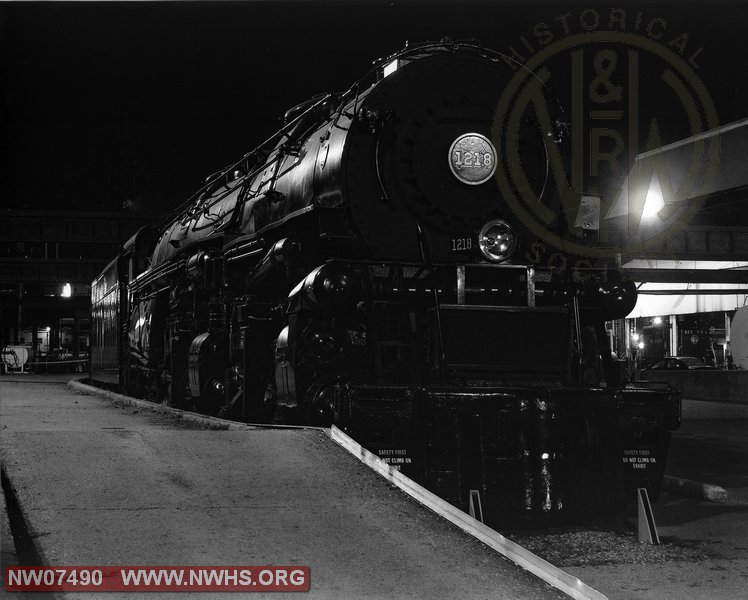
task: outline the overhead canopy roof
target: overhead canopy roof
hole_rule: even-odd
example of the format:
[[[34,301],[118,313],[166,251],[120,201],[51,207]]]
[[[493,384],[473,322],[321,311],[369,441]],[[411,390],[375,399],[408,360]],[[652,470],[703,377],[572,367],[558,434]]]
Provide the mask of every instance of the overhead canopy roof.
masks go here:
[[[637,304],[629,317],[642,317],[732,310],[748,304],[748,282],[748,271],[743,278],[742,270],[748,270],[748,261],[718,261],[632,260],[623,266],[639,284],[639,296]],[[636,156],[634,170],[646,160],[660,155],[664,160],[674,187],[678,187],[686,177],[686,173],[695,147],[702,147],[706,155],[718,148],[719,162],[715,177],[710,181],[700,180],[686,199],[707,196],[707,206],[715,195],[748,187],[748,119],[742,119]],[[628,205],[628,177],[620,195],[604,216],[608,219],[627,215]],[[729,219],[733,219],[734,211],[726,211]],[[748,224],[733,222],[731,224],[740,227]],[[715,205],[715,209],[722,211],[721,207]],[[707,160],[713,155],[706,156],[702,159]]]
[[[658,148],[637,155],[631,172],[633,173],[646,161],[659,157],[664,160],[673,189],[679,189],[687,177],[692,161],[697,160],[706,161],[712,159],[712,151],[718,151],[718,164],[715,176],[710,180],[706,180],[702,177],[680,200],[686,200],[715,194],[748,186],[748,170],[746,164],[748,153],[748,119],[743,119]],[[607,219],[625,216],[629,208],[629,176],[625,180],[620,194],[604,216]],[[700,157],[693,156],[694,151],[699,148],[703,151]]]
[[[734,310],[748,303],[748,283],[739,283],[740,280],[748,281],[748,261],[685,261],[663,260],[633,260],[623,265],[624,272],[628,272],[635,277],[651,270],[651,279],[667,279],[667,281],[655,281],[643,282],[647,277],[639,277],[639,296],[635,308],[627,317],[632,318],[661,316],[665,315]],[[694,273],[700,273],[700,279],[714,282],[693,283]],[[671,274],[683,271],[684,275],[679,279]],[[730,281],[723,284],[719,279]],[[725,289],[725,293],[717,292]]]

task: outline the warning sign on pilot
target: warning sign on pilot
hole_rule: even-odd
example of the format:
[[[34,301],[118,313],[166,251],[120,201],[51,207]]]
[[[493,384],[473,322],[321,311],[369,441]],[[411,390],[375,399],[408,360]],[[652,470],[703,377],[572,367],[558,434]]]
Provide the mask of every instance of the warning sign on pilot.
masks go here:
[[[651,455],[651,451],[648,449],[631,449],[629,450],[624,450],[622,458],[623,464],[627,465],[634,469],[646,469],[651,464],[657,464],[657,458]]]

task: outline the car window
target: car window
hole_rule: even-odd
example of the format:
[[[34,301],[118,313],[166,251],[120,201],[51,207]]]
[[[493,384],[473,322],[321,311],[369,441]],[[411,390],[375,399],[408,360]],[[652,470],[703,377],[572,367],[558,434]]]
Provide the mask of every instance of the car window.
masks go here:
[[[663,358],[663,360],[658,361],[651,365],[651,369],[667,369],[666,362]]]

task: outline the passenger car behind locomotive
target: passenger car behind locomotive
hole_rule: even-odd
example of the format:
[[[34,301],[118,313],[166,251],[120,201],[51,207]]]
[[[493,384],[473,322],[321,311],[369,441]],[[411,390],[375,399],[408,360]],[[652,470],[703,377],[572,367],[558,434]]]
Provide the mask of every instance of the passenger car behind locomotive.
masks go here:
[[[408,48],[382,62],[344,93],[319,96],[287,112],[284,128],[238,162],[209,178],[205,186],[170,216],[136,234],[92,286],[94,325],[93,377],[115,379],[129,393],[177,406],[249,421],[337,424],[392,464],[457,504],[465,507],[470,489],[480,490],[487,515],[547,513],[621,504],[626,489],[644,485],[657,496],[671,429],[678,426],[680,399],[676,392],[624,387],[606,349],[604,321],[625,316],[634,305],[636,290],[613,273],[585,277],[536,265],[528,258],[534,240],[505,205],[493,174],[501,155],[489,138],[496,103],[511,74],[504,57],[471,43],[444,42]],[[547,188],[546,144],[562,143],[555,132],[528,133],[521,141],[538,194]],[[628,463],[628,456],[649,457],[643,469]]]

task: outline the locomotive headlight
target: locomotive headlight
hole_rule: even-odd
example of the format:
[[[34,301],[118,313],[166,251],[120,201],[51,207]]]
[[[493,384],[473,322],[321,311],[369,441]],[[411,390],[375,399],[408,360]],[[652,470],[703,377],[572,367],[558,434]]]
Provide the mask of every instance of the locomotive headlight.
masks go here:
[[[512,254],[515,248],[516,242],[516,237],[513,229],[507,222],[497,219],[488,222],[483,226],[478,235],[478,241],[479,247],[483,255],[489,260],[493,262],[500,262],[509,258]]]

